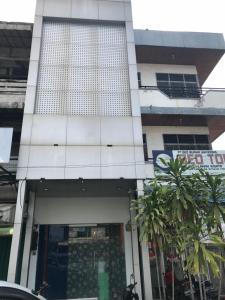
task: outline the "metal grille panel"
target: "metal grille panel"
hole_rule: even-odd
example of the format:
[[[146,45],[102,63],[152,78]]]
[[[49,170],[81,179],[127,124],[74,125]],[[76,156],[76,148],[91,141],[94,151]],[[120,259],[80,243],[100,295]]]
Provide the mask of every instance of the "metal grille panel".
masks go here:
[[[128,60],[127,55],[125,26],[119,25],[81,24],[65,22],[45,22],[43,28],[39,73],[36,101],[36,113],[43,114],[93,115],[112,116],[126,116],[131,114],[129,86]]]
[[[38,100],[36,108],[36,113],[45,114],[60,114],[60,115],[64,114],[65,108],[64,110],[67,93],[64,91],[60,92],[60,91],[40,90],[37,93],[37,100]]]

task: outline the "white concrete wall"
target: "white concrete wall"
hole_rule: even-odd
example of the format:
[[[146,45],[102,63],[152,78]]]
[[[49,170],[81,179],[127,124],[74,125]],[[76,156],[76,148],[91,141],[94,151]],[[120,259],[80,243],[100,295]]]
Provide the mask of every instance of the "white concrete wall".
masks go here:
[[[36,14],[39,15],[54,17],[73,18],[89,19],[102,20],[122,21],[126,20],[128,21],[132,21],[132,16],[130,4],[130,0],[96,0],[42,0],[38,0],[36,10]]]
[[[66,198],[57,197],[51,198],[41,198],[37,197],[35,207],[35,214],[34,216],[36,224],[83,224],[114,223],[124,223],[128,222],[130,218],[129,209],[129,198],[105,198],[107,197],[91,198],[86,197],[80,198],[74,198],[70,197]]]
[[[186,98],[180,99],[172,99],[159,90],[144,89],[140,89],[139,91],[141,106],[144,107],[148,107],[151,105],[154,107],[165,107],[178,108],[182,108],[182,107],[186,108],[203,107],[202,103],[200,99],[184,99]]]
[[[212,108],[217,109],[225,109],[225,93],[224,91],[220,91],[212,90],[209,91],[199,99],[172,99],[167,96],[162,92],[159,90],[143,89],[139,89],[140,100],[142,108],[143,107],[149,107],[150,105],[154,107],[158,107],[181,108],[203,108],[208,109]]]
[[[225,92],[223,91],[210,90],[203,96],[201,100],[202,100],[202,106],[205,107],[221,109],[225,109]]]
[[[141,82],[143,86],[157,86],[156,73],[167,73],[186,74],[197,74],[197,70],[195,66],[179,65],[175,65],[155,64],[139,64],[137,65],[138,69],[138,72],[141,72]]]
[[[209,134],[209,131],[207,127],[199,127],[171,126],[144,126],[143,129],[143,133],[147,134],[146,135],[148,148],[148,154],[149,158],[152,158],[152,150],[164,150],[163,135],[164,134]]]
[[[157,87],[156,73],[166,73],[187,74],[197,74],[196,66],[174,65],[170,65],[148,64],[138,64],[138,72],[141,72],[141,84],[144,86],[152,86]],[[144,90],[139,89],[140,100],[141,106],[148,106],[153,105],[151,106],[168,107],[193,107],[198,104],[199,100],[193,99],[171,99],[163,93],[158,90]]]
[[[188,99],[180,98],[172,99],[170,98],[159,90],[143,89],[139,89],[139,93],[141,106],[145,106],[149,107],[151,105],[156,107],[187,108],[213,108],[218,109],[220,108],[225,109],[225,92],[212,89],[199,99]],[[188,74],[193,74],[197,75],[197,70],[195,66],[178,65],[142,64],[138,64],[138,72],[141,72],[141,82],[142,86],[150,86],[157,87],[156,73],[165,73]]]
[[[139,162],[144,162],[142,146],[142,133],[136,61],[131,5],[130,0],[119,1],[115,0],[43,0],[38,0],[36,10],[27,89],[20,151],[18,167],[17,178],[37,179],[43,177],[47,179],[88,178],[144,178],[144,165]],[[126,29],[130,94],[132,115],[128,117],[92,117],[35,115],[34,112],[40,52],[43,17],[50,17],[69,18],[75,20],[90,20],[124,22]],[[110,149],[107,145],[113,145]]]
[[[163,134],[209,134],[209,131],[207,127],[195,127],[167,126],[143,126],[143,131],[146,135],[148,150],[148,157],[152,159],[152,150],[164,150]],[[150,161],[145,164],[145,178],[153,178],[154,176],[154,168],[153,163],[154,162]]]
[[[197,74],[197,70],[195,66],[177,65],[153,64],[138,64],[138,72],[141,72],[141,82],[142,86],[150,86],[157,87],[156,73],[165,73],[188,74]],[[149,105],[160,107],[192,107],[199,106],[199,100],[193,99],[171,99],[163,93],[158,90],[147,90],[139,90],[140,100],[141,106],[151,106]]]
[[[60,179],[70,179],[82,177],[91,179],[96,178],[143,178],[143,171],[140,163],[143,159],[142,134],[142,129],[139,117],[106,117],[102,118],[94,117],[79,117],[57,116],[26,114],[23,121],[23,125],[17,177],[24,178],[39,179],[43,177],[47,179],[55,178]],[[113,145],[109,148],[107,145]]]

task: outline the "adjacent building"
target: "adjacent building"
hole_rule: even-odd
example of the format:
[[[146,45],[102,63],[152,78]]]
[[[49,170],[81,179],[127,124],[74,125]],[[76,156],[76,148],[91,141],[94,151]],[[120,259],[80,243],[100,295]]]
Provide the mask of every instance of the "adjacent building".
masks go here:
[[[203,88],[204,83],[224,53],[224,39],[222,35],[213,33],[174,32],[141,30],[135,30],[135,38],[138,73],[139,92],[142,120],[146,167],[146,177],[151,179],[154,175],[154,168],[151,163],[153,158],[152,151],[159,150],[212,150],[212,142],[224,132],[225,124],[224,112],[225,107],[223,102],[224,92],[224,88]],[[223,164],[222,160],[219,164]]]
[[[23,119],[17,175],[18,186],[17,201],[12,202],[16,207],[13,236],[8,271],[8,281],[17,282],[32,289],[39,289],[46,281],[50,286],[42,293],[49,299],[121,299],[123,290],[132,277],[137,283],[137,291],[141,299],[157,299],[153,265],[150,269],[150,253],[147,245],[139,241],[138,232],[132,221],[134,212],[130,210],[131,200],[143,193],[143,183],[145,179],[154,177],[153,150],[210,150],[212,141],[225,131],[225,90],[201,88],[205,81],[225,51],[225,43],[222,34],[181,32],[164,32],[145,30],[133,30],[130,0],[63,0],[38,0],[33,31],[28,76],[16,80],[25,80],[26,97],[24,110],[15,111],[12,120],[23,115]],[[29,35],[26,40],[27,54],[24,60],[28,64],[31,25],[27,24]],[[16,41],[21,42],[21,34]]]
[[[16,173],[19,150],[20,139],[23,115],[23,110],[25,98],[27,77],[28,72],[32,33],[32,24],[18,23],[12,23],[0,22],[0,139],[1,149],[5,147],[6,141],[3,137],[5,130],[13,129],[12,144],[9,163],[2,163],[2,156],[0,159],[0,242],[0,280],[7,280],[8,265],[13,228],[15,209],[17,198],[17,188]],[[2,151],[0,152],[1,157]]]

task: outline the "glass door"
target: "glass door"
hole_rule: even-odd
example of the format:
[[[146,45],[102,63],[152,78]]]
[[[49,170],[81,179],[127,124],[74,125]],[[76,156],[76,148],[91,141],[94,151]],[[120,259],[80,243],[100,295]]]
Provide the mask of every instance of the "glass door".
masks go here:
[[[37,290],[42,285],[43,281],[47,282],[49,286],[42,294],[49,299],[64,299],[97,298],[101,300],[121,299],[122,292],[126,284],[125,254],[124,245],[124,228],[123,224],[101,224],[93,226],[59,225],[40,225],[37,275],[36,286]]]

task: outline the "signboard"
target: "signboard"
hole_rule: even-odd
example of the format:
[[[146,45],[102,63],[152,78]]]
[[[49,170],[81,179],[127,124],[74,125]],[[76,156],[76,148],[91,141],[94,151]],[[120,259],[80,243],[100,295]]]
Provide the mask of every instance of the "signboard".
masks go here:
[[[166,167],[161,160],[162,157],[166,162],[172,158],[179,157],[183,159],[188,163],[192,164],[193,168],[187,172],[186,171],[187,175],[191,174],[195,172],[200,168],[204,169],[213,175],[225,174],[225,151],[202,150],[175,150],[171,151],[153,151],[153,161],[154,165],[155,175],[161,175],[167,171]]]
[[[11,147],[12,143],[13,128],[0,128],[0,164],[4,163],[8,163],[10,160]]]

